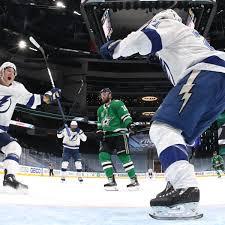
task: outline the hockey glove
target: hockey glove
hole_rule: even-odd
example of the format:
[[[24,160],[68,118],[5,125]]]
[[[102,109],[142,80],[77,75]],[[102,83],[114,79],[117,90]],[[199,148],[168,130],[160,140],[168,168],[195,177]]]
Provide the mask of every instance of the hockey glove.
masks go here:
[[[113,59],[113,54],[115,49],[120,42],[120,40],[114,41],[112,40],[108,42],[103,45],[100,49],[100,53],[102,57],[102,58],[107,59]]]
[[[130,135],[133,135],[137,133],[137,129],[135,125],[131,123],[132,124],[129,124],[127,128]]]
[[[64,127],[62,127],[57,130],[57,134],[62,134]]]
[[[60,98],[61,94],[61,89],[57,88],[54,88],[44,94],[43,99],[44,102],[48,104],[49,104],[55,101],[55,100]]]

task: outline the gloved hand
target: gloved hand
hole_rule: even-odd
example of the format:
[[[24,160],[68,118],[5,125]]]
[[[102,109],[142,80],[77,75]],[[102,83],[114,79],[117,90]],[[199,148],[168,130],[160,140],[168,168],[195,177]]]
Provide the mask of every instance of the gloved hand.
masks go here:
[[[104,138],[104,131],[102,130],[98,130],[96,133],[96,138],[98,141],[102,141]]]
[[[55,88],[51,89],[52,90],[46,92],[43,97],[43,101],[48,104],[49,104],[55,101],[55,100],[60,98],[61,96],[61,89],[57,88]]]
[[[61,134],[63,131],[64,127],[65,126],[61,127],[57,130],[57,134]]]
[[[113,59],[113,56],[114,50],[120,42],[121,40],[114,41],[112,40],[106,43],[102,46],[101,45],[100,51],[100,55],[101,53],[102,58],[107,59]]]
[[[137,130],[136,126],[135,125],[131,123],[132,124],[129,124],[127,128],[129,133],[129,134],[133,135],[136,134]]]

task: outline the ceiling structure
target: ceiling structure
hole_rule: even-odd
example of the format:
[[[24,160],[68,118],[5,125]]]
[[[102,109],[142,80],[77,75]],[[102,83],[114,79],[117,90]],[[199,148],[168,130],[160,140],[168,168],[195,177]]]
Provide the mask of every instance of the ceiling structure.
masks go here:
[[[149,121],[151,117],[151,112],[155,112],[170,89],[171,85],[164,75],[156,57],[152,56],[142,58],[134,56],[126,60],[117,61],[103,60],[98,53],[99,46],[107,40],[101,24],[105,11],[109,9],[113,29],[112,38],[120,38],[140,26],[159,10],[163,8],[173,7],[181,13],[186,21],[188,17],[187,11],[191,8],[196,15],[198,30],[218,49],[224,50],[225,44],[224,26],[225,22],[225,4],[223,0],[218,0],[216,5],[214,1],[207,0],[201,1],[129,1],[87,0],[81,2],[77,0],[61,0],[65,7],[57,7],[57,1],[49,0],[0,0],[0,62],[11,60],[17,65],[19,74],[18,79],[24,83],[29,91],[43,94],[51,87],[44,61],[40,52],[33,50],[34,46],[28,41],[29,36],[33,36],[45,50],[56,85],[62,89],[62,102],[65,113],[70,118],[77,116],[84,116],[92,120],[96,120],[96,109],[100,105],[98,94],[103,87],[111,87],[114,97],[124,100],[129,109],[135,121]],[[47,113],[59,114],[57,105],[39,107],[39,112],[29,112],[19,106],[13,118],[44,127],[55,128],[61,124],[57,118]],[[28,47],[22,51],[16,44],[21,40],[26,40]],[[141,99],[145,96],[157,96],[157,101],[147,102]]]

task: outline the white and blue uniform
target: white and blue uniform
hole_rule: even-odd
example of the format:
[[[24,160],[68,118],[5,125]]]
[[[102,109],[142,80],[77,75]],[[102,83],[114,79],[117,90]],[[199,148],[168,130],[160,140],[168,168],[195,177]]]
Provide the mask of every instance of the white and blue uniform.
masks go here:
[[[9,87],[2,85],[0,85],[0,146],[1,150],[6,156],[4,160],[4,166],[7,170],[9,174],[14,174],[17,172],[19,160],[22,151],[20,146],[15,139],[10,136],[7,132],[16,104],[21,104],[33,109],[37,107],[37,106],[41,104],[41,95],[37,94],[32,94],[25,88],[23,84],[18,82],[14,81]]]
[[[61,171],[66,173],[70,158],[71,158],[74,160],[76,169],[79,173],[80,172],[82,171],[82,167],[80,153],[79,151],[80,147],[80,141],[81,141],[85,142],[87,139],[87,137],[81,129],[77,127],[74,132],[69,127],[70,136],[68,136],[68,134],[65,128],[61,131],[57,133],[57,137],[59,138],[63,138],[63,145],[62,166]]]
[[[191,144],[203,131],[207,129],[210,125],[225,109],[225,53],[214,49],[197,31],[181,23],[181,18],[172,10],[167,10],[158,14],[147,24],[135,32],[133,32],[122,40],[115,42],[111,41],[102,46],[100,52],[104,58],[118,59],[136,54],[144,55],[155,54],[159,57],[163,68],[171,82],[174,86],[158,109],[153,118],[153,123],[150,130],[150,138],[155,145],[163,168],[165,171],[166,179],[171,182],[174,188],[193,187],[197,186],[192,165],[188,163],[187,143]]]

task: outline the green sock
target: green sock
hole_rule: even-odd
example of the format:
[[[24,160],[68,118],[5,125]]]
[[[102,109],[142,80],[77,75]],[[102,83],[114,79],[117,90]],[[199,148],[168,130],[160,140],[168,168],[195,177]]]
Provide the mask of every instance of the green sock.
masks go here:
[[[108,178],[114,177],[113,176],[113,170],[111,158],[111,154],[110,154],[107,152],[102,152],[102,150],[99,154],[99,159],[105,173],[107,177]]]
[[[129,178],[131,178],[131,179],[135,177],[136,177],[136,176],[133,163],[131,159],[130,155],[129,155],[124,152],[119,154],[118,153],[118,157],[119,159],[122,163],[125,170],[128,174]]]

